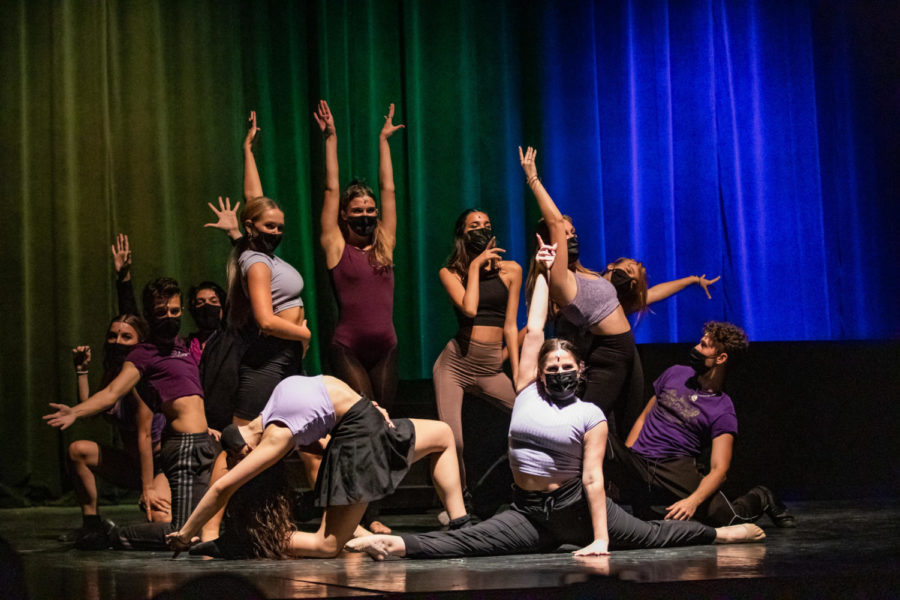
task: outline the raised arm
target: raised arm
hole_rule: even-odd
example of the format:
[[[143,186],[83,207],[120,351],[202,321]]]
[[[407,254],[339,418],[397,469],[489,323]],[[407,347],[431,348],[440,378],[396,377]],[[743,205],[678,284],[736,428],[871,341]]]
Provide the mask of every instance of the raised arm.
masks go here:
[[[394,239],[396,234],[396,228],[397,220],[395,190],[391,153],[388,138],[399,129],[404,128],[403,124],[393,125],[393,119],[396,105],[390,103],[388,113],[385,117],[385,122],[379,136],[379,184],[381,199],[381,222],[387,233]]]
[[[112,247],[114,266],[117,276],[116,283],[119,314],[139,314],[131,279],[132,254],[127,234],[118,234]]]
[[[325,143],[325,180],[323,208],[321,214],[321,235],[320,242],[326,254],[326,267],[333,268],[339,261],[344,249],[345,241],[339,226],[340,192],[339,171],[336,129],[334,118],[326,101],[320,100],[317,110],[313,113],[314,119],[322,132]]]
[[[166,536],[169,547],[178,552],[188,549],[193,538],[199,534],[204,524],[224,506],[237,489],[273,465],[290,451],[293,446],[291,433],[286,427],[275,425],[268,425],[258,446],[226,474],[212,484],[180,530]]]
[[[525,152],[519,147],[520,162],[526,177],[526,183],[534,194],[543,218],[550,233],[549,243],[557,245],[557,252],[555,260],[549,274],[550,295],[558,304],[566,305],[573,299],[577,290],[577,285],[573,274],[568,268],[568,256],[566,232],[566,222],[563,216],[538,177],[535,161],[537,150],[529,146]]]
[[[244,167],[243,194],[246,201],[261,197],[264,195],[252,146],[255,138],[261,129],[257,127],[256,111],[251,111],[248,121],[249,125],[248,132],[243,143]]]
[[[712,448],[710,458],[710,469],[708,474],[702,478],[696,489],[688,496],[667,507],[666,519],[686,520],[691,518],[702,503],[716,492],[724,482],[730,466],[732,455],[734,436],[728,432],[715,437],[712,441]]]
[[[604,555],[609,553],[608,547],[609,541],[607,522],[606,496],[604,487],[603,462],[607,442],[608,430],[607,421],[603,421],[595,426],[586,433],[584,437],[582,483],[591,515],[594,540],[591,544],[573,553],[579,556]]]
[[[514,383],[518,393],[538,378],[538,360],[540,348],[544,341],[544,331],[549,301],[549,294],[546,273],[555,258],[556,249],[554,245],[545,245],[538,235],[538,250],[536,258],[536,263],[541,271],[536,280],[528,308],[528,319],[524,332],[524,339],[520,356],[518,373]]]
[[[519,359],[518,332],[517,320],[519,299],[522,280],[522,270],[520,265],[513,261],[503,261],[502,264],[509,273],[510,281],[504,325],[504,338],[507,348],[510,367],[514,381],[518,379]]]
[[[117,377],[111,381],[107,387],[75,406],[70,406],[53,403],[48,404],[57,411],[42,417],[50,425],[64,430],[71,426],[77,418],[90,416],[112,407],[119,398],[132,391],[140,379],[140,373],[131,362],[126,361]]]
[[[718,281],[722,277],[719,276],[713,279],[706,279],[705,274],[698,276],[691,276],[657,284],[648,289],[647,300],[647,305],[660,301],[669,297],[694,284],[698,285],[703,289],[708,299],[712,298],[708,288]]]
[[[73,362],[77,379],[77,395],[79,403],[85,402],[90,397],[88,375],[89,373],[88,366],[91,360],[91,351],[90,346],[78,346],[72,349],[73,358]]]
[[[242,237],[242,234],[239,227],[238,210],[241,202],[237,202],[232,209],[230,198],[226,197],[223,204],[223,199],[220,195],[218,198],[218,210],[212,203],[208,203],[209,208],[213,211],[217,218],[216,222],[206,223],[204,227],[209,227],[220,230],[226,233],[233,243]]]

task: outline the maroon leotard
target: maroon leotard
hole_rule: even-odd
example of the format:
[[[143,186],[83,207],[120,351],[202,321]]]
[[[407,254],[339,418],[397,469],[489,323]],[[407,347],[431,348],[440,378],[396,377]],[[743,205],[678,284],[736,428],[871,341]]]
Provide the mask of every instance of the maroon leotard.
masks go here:
[[[349,350],[367,367],[376,363],[398,342],[393,324],[393,305],[394,273],[392,268],[379,266],[370,261],[369,253],[345,242],[345,247],[339,262],[330,272],[333,287],[339,308],[339,318],[332,342]]]

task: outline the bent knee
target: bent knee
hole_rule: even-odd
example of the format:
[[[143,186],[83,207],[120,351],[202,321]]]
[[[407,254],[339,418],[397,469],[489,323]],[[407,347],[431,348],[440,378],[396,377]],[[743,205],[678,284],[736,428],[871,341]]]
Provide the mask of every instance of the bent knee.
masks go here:
[[[71,461],[76,462],[84,462],[98,453],[98,447],[95,442],[87,440],[78,440],[71,443],[68,448],[68,455]]]

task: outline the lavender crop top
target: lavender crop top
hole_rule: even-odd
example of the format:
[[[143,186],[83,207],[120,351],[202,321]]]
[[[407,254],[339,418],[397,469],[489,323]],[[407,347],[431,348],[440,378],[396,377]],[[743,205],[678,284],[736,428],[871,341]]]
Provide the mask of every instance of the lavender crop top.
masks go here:
[[[536,476],[560,478],[580,477],[582,471],[584,435],[606,418],[602,410],[593,404],[577,399],[565,404],[557,404],[541,398],[536,381],[524,389],[516,398],[512,413],[508,438],[510,467],[515,471]]]
[[[275,422],[283,424],[291,431],[296,446],[308,445],[328,435],[336,424],[335,409],[325,386],[322,375],[313,377],[297,376],[287,377],[275,387],[269,400],[261,414],[263,431],[268,424]]]
[[[303,279],[297,270],[284,260],[276,256],[270,256],[261,252],[250,250],[244,250],[237,259],[243,276],[242,280],[245,293],[248,293],[247,286],[247,274],[251,266],[256,263],[264,263],[271,272],[271,291],[273,307],[273,313],[276,314],[289,308],[302,307],[301,293],[303,289]]]
[[[619,305],[616,290],[612,283],[602,277],[594,279],[577,272],[575,273],[577,289],[576,294],[570,303],[560,309],[561,316],[580,329],[585,330],[598,323],[614,312]]]

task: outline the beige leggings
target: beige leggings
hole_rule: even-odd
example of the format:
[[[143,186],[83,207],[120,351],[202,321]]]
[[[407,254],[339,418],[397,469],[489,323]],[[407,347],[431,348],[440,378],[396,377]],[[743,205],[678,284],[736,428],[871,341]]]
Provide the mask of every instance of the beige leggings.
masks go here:
[[[433,368],[433,379],[435,388],[438,417],[452,428],[455,441],[460,469],[461,481],[466,487],[466,476],[463,458],[463,441],[461,412],[464,393],[475,394],[508,412],[512,410],[516,395],[513,383],[502,370],[502,342],[488,343],[467,341],[465,351],[457,338],[453,338],[448,343],[436,361]]]

